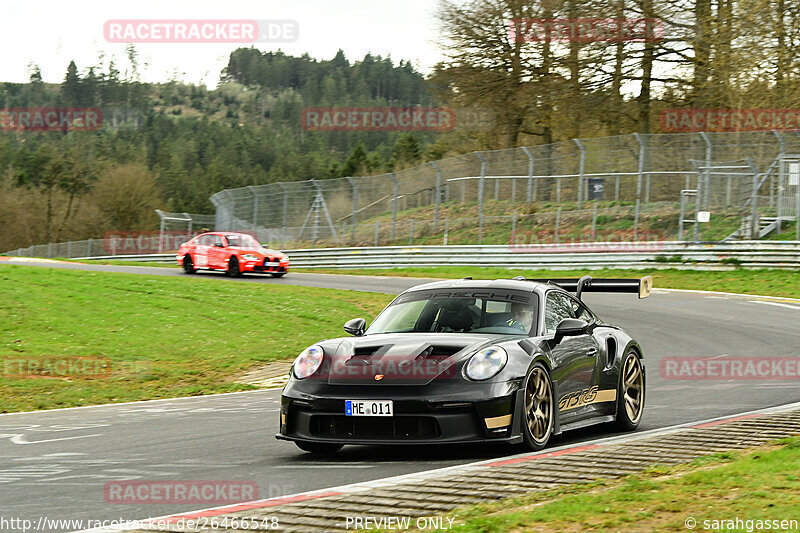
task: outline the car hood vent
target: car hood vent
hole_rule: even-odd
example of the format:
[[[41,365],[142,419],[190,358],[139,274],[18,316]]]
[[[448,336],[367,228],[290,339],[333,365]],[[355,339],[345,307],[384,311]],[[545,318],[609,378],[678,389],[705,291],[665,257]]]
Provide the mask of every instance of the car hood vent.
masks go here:
[[[332,358],[328,383],[346,385],[424,385],[438,378],[456,377],[457,361],[478,349],[491,340],[483,336],[473,335],[456,336],[452,334],[430,336],[401,334],[380,335],[382,343],[378,344],[375,338],[354,338],[340,344]]]

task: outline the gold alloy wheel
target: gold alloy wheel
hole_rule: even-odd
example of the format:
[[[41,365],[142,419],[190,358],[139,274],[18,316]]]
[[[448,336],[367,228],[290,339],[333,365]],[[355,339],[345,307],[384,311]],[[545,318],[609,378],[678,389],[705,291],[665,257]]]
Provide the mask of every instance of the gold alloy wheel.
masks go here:
[[[543,368],[537,366],[532,371],[527,381],[525,394],[526,414],[526,420],[531,437],[538,445],[547,442],[553,423],[553,397],[548,377]]]
[[[627,415],[631,423],[637,423],[642,414],[644,385],[642,367],[639,358],[634,354],[630,354],[626,360],[623,371],[622,394]]]

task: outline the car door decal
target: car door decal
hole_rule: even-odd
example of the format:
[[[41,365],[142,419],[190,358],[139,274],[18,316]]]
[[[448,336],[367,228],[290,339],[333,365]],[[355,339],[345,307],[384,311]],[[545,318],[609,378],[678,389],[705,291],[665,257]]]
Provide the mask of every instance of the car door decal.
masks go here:
[[[591,404],[616,401],[616,397],[617,393],[616,389],[598,390],[598,386],[594,386],[582,390],[569,393],[561,397],[559,401],[559,411],[565,411]]]

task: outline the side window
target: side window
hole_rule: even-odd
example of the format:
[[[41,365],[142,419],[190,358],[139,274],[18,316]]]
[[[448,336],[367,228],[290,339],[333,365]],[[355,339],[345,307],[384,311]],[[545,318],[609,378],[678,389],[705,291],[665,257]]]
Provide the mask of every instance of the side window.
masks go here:
[[[199,238],[198,240],[198,244],[200,245],[209,246],[213,245],[213,236],[209,235],[205,235]]]
[[[211,244],[212,246],[221,245],[224,247],[224,243],[222,237],[218,235],[214,235]]]
[[[554,334],[557,326],[564,318],[575,318],[572,305],[568,297],[555,291],[550,291],[547,296],[545,311],[545,326],[547,334]]]
[[[551,335],[556,332],[556,328],[557,324],[566,318],[575,318],[569,297],[554,291],[552,291],[547,294],[547,304],[544,311],[544,324],[547,334]]]

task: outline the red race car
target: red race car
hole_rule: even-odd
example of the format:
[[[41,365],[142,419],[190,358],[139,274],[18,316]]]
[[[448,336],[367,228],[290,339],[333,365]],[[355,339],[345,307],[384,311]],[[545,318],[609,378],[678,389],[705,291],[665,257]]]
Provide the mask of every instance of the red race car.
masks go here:
[[[246,272],[261,273],[269,273],[274,277],[281,277],[288,272],[289,264],[289,259],[287,255],[279,251],[263,248],[255,238],[248,234],[229,232],[210,232],[198,235],[189,241],[181,245],[176,257],[178,262],[187,274],[192,274],[201,269],[225,271],[230,277],[237,277]]]

